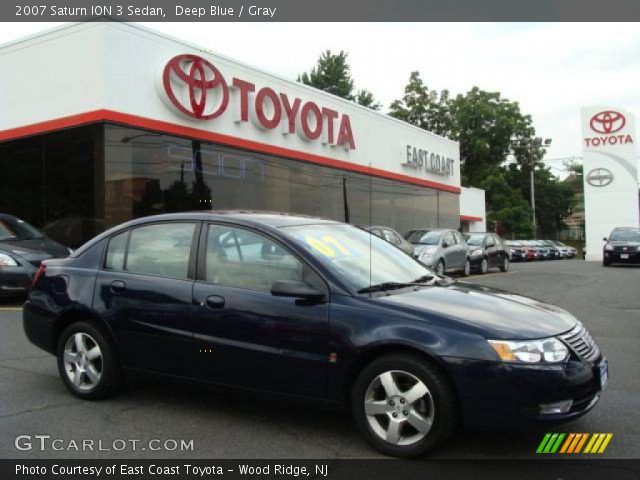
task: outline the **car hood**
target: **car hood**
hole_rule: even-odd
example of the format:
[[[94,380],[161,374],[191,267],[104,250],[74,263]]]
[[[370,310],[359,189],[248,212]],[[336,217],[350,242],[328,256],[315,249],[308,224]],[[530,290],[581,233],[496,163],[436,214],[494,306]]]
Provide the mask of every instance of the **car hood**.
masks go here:
[[[636,247],[640,246],[640,242],[628,241],[611,241],[607,243],[614,246],[619,246]]]
[[[447,286],[436,286],[412,290],[398,291],[391,295],[377,298],[380,302],[406,311],[425,321],[437,323],[442,327],[465,330],[492,339],[532,339],[553,336],[569,331],[577,324],[577,320],[568,312],[558,307],[524,296],[483,286],[460,282],[455,282]]]
[[[434,251],[438,249],[438,245],[431,245],[413,244],[414,250],[414,256],[418,256],[428,251]]]
[[[22,257],[28,260],[40,260],[54,257],[63,258],[69,255],[67,248],[51,239],[44,236],[44,238],[20,240],[5,240],[0,243],[0,249],[11,252],[15,255]]]

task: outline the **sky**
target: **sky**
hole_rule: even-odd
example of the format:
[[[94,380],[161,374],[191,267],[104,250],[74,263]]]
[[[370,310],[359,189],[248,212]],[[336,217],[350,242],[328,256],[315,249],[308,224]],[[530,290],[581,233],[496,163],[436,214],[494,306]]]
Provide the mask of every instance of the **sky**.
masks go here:
[[[196,23],[142,23],[147,26],[272,73],[294,80],[298,74],[313,68],[321,52],[327,49],[347,52],[356,87],[369,89],[383,105],[382,111],[386,112],[391,102],[401,97],[411,71],[418,70],[425,84],[432,89],[448,89],[453,95],[466,92],[474,86],[490,91],[500,91],[503,97],[519,102],[523,112],[531,115],[538,136],[554,139],[545,159],[561,177],[564,159],[581,156],[580,107],[594,105],[621,108],[640,116],[640,28],[634,23],[337,23]],[[53,23],[0,23],[0,43],[54,27]]]

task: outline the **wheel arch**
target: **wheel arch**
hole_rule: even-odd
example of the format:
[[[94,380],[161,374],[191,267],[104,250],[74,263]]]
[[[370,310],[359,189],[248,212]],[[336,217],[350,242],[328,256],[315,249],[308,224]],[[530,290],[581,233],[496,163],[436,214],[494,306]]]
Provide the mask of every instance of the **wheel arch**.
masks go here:
[[[68,310],[61,314],[55,322],[52,330],[51,343],[51,351],[55,354],[60,336],[67,327],[72,324],[81,321],[89,321],[93,323],[104,332],[110,341],[117,346],[117,340],[115,334],[108,324],[95,312],[88,309],[74,308]]]
[[[351,390],[361,372],[370,364],[379,358],[392,354],[404,354],[418,357],[428,362],[440,371],[449,382],[457,397],[457,390],[453,381],[442,361],[434,353],[427,350],[411,344],[393,342],[395,343],[383,343],[374,345],[362,352],[347,374],[344,389],[345,399],[351,398]]]

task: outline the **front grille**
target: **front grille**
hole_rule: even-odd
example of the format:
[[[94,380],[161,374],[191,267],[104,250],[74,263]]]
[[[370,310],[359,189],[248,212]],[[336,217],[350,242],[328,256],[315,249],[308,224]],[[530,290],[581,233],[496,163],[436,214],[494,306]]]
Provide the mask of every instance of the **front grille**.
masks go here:
[[[570,346],[579,357],[587,361],[593,361],[599,356],[600,352],[591,335],[582,324],[578,324],[576,327],[566,334],[560,336],[565,343]]]
[[[635,252],[636,250],[636,248],[631,246],[623,246],[617,245],[619,246],[614,246],[614,251],[619,252],[629,252],[627,253]]]

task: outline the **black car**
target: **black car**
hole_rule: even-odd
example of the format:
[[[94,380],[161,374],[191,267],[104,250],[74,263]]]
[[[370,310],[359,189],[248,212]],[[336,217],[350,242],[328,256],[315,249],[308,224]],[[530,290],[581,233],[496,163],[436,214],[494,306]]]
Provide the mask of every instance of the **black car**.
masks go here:
[[[17,296],[25,295],[42,260],[54,257],[66,257],[72,251],[46,236],[37,229],[25,221],[11,215],[0,213],[0,297]]]
[[[404,238],[396,231],[389,227],[373,225],[368,225],[359,227],[372,233],[394,245],[410,255],[414,255],[414,246]]]
[[[497,234],[482,232],[475,232],[473,233],[466,233],[463,235],[468,246],[472,269],[477,270],[484,274],[491,268],[497,267],[503,272],[508,271],[510,262],[509,248]]]
[[[97,399],[116,393],[126,371],[145,372],[197,380],[227,391],[231,387],[349,406],[364,437],[385,454],[408,457],[420,455],[453,434],[457,425],[492,427],[561,422],[577,418],[595,407],[607,378],[607,362],[583,325],[565,310],[520,295],[459,282],[438,275],[387,242],[354,226],[310,217],[240,212],[200,212],[162,215],[135,220],[112,229],[91,240],[66,259],[43,261],[23,309],[24,331],[31,342],[57,357],[59,373],[68,390],[82,399]]]
[[[614,263],[640,263],[640,229],[636,228],[630,228],[620,227],[613,230],[608,238],[602,238],[606,243],[603,248],[603,265],[608,266]]]

